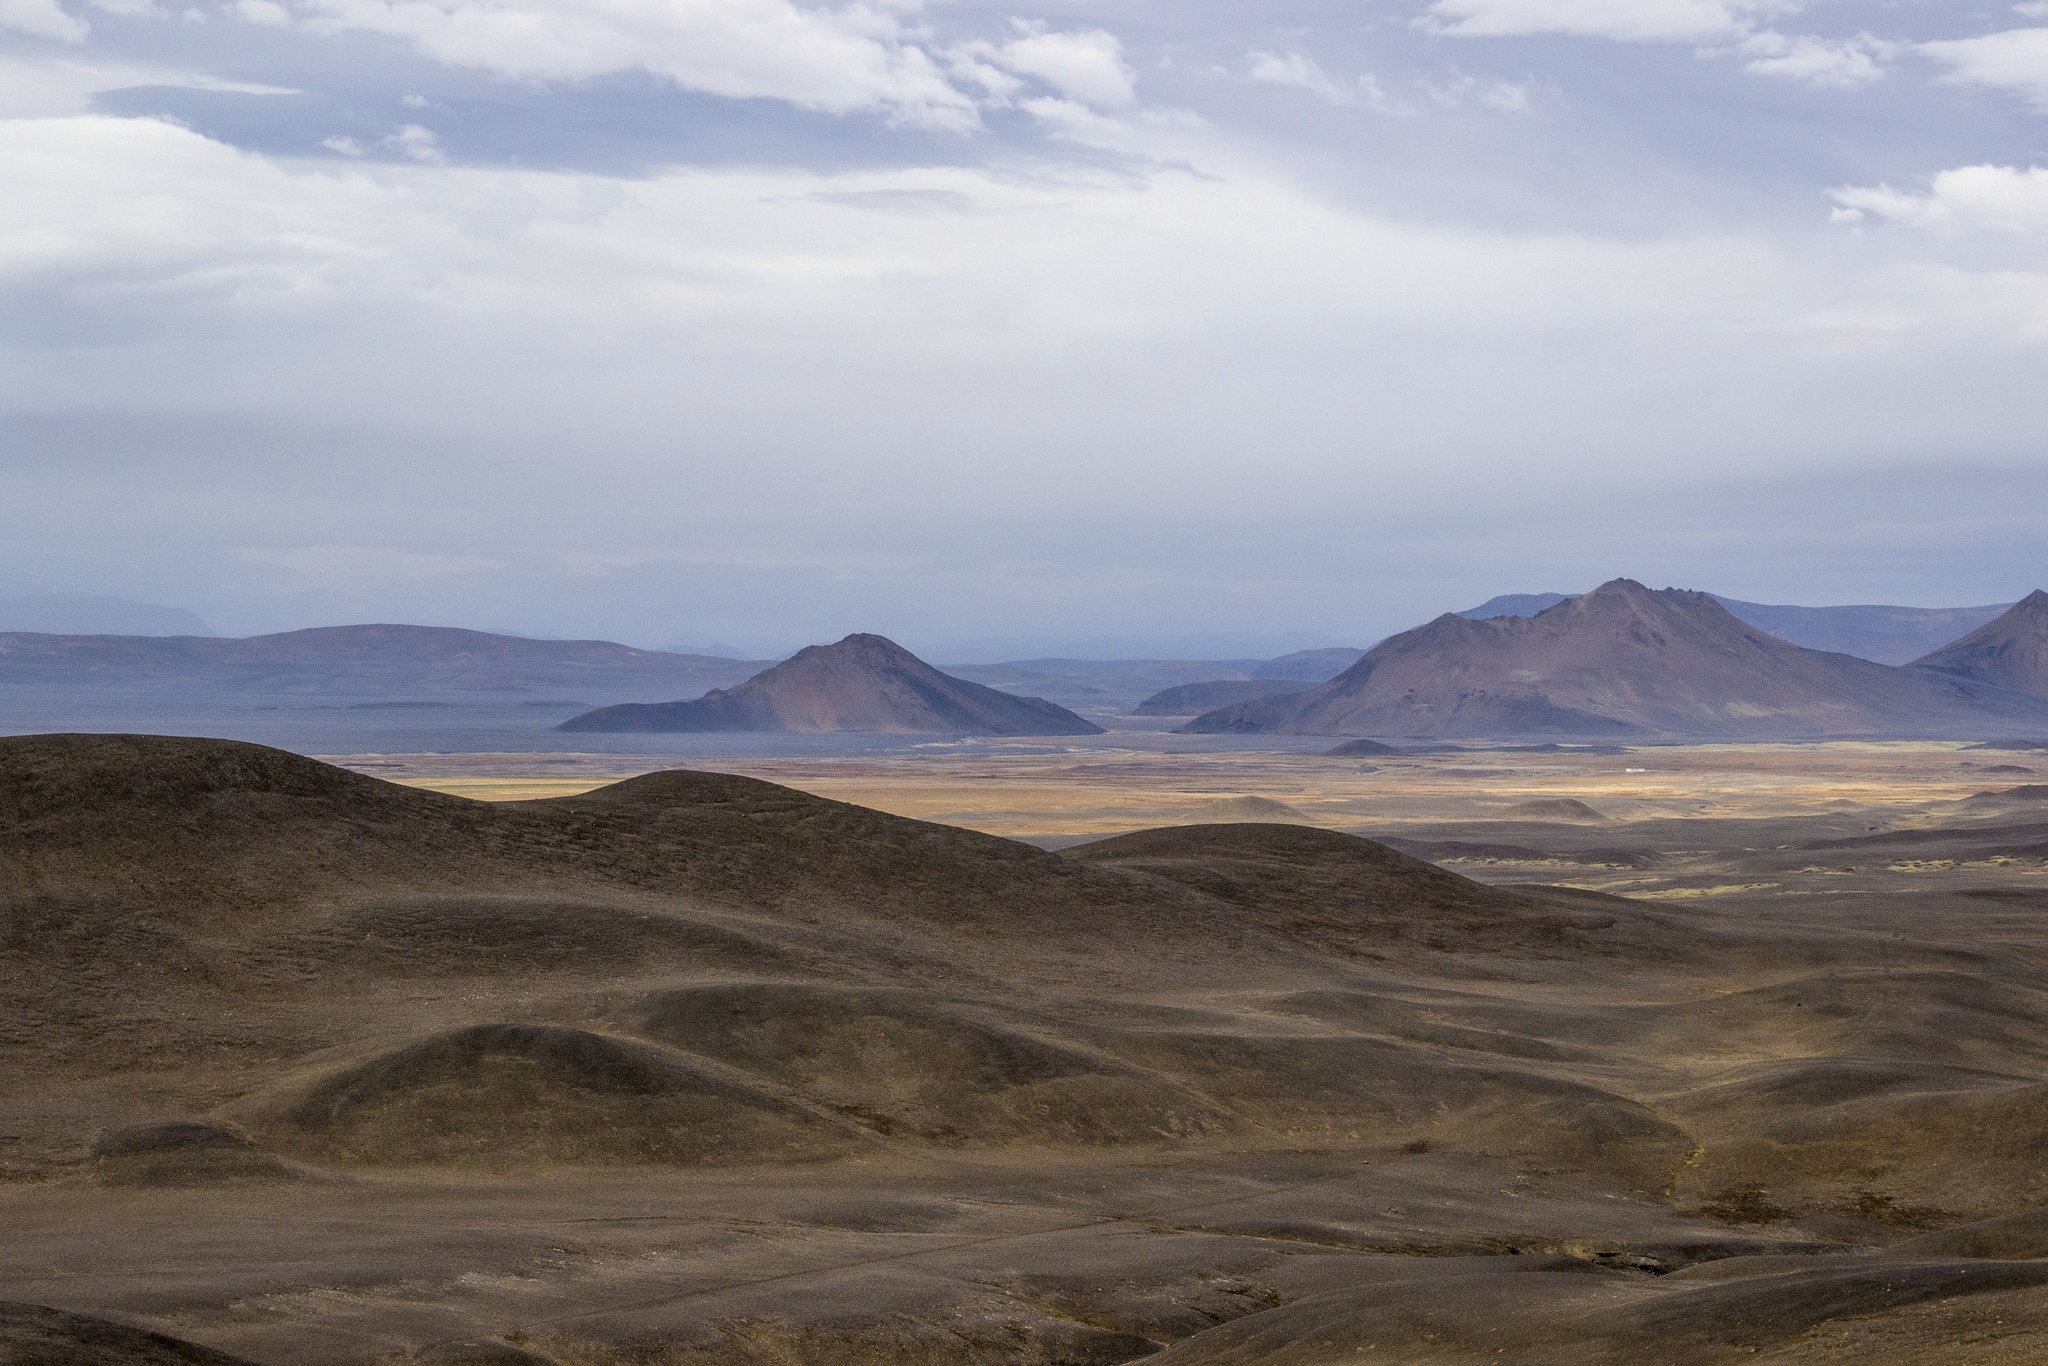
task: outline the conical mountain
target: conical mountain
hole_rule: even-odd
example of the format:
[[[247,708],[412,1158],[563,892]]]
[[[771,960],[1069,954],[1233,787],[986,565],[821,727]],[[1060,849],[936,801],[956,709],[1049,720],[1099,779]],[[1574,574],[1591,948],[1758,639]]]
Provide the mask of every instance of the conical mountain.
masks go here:
[[[574,717],[556,729],[567,731],[738,732],[870,732],[962,734],[1000,736],[1101,734],[1102,729],[1064,708],[1038,698],[1018,696],[945,675],[884,636],[855,633],[832,645],[812,646],[730,689],[714,690],[695,700],[605,707]]]
[[[1996,619],[1944,647],[1913,662],[1915,666],[2048,698],[2048,593],[2037,589]]]
[[[1379,644],[1342,675],[1310,691],[1225,707],[1196,718],[1185,731],[1456,737],[1649,735],[1775,738],[1864,735],[1977,735],[2009,732],[2048,722],[2048,705],[1999,687],[1797,647],[1743,623],[1705,592],[1655,590],[1622,578],[1532,616],[1471,620],[1453,613]]]

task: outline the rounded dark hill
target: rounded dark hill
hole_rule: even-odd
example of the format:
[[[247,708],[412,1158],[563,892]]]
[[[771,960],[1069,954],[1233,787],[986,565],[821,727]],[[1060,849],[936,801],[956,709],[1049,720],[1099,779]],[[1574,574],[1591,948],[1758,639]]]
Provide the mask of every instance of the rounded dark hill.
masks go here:
[[[1222,1122],[1213,1108],[1172,1086],[1102,1057],[978,1017],[976,1012],[936,1002],[925,992],[808,984],[744,983],[673,990],[650,1000],[640,1029],[650,1037],[757,1074],[814,1098],[880,1133],[947,1142],[1113,1143],[1185,1137],[1214,1129]]]
[[[231,741],[131,735],[44,735],[0,738],[0,906],[77,901],[106,906],[142,898],[155,914],[202,907],[216,921],[256,907],[306,898],[337,887],[375,885],[382,880],[441,882],[479,869],[479,835],[500,823],[485,804],[395,785],[268,747]]]
[[[1452,613],[1380,644],[1337,678],[1303,693],[1237,704],[1199,716],[1182,729],[1190,733],[1268,733],[1466,737],[1558,736],[1588,738],[1663,735],[1781,738],[1862,735],[1979,736],[1989,728],[2010,729],[2048,721],[2048,703],[2007,688],[1926,669],[1900,669],[1796,646],[1742,623],[1708,594],[1674,589],[1654,591],[1624,578],[1530,616],[1472,620]]]
[[[837,1155],[852,1142],[849,1131],[781,1098],[711,1072],[688,1057],[646,1043],[557,1026],[493,1024],[459,1028],[417,1041],[317,1080],[282,1102],[273,1102],[258,1128],[271,1143],[295,1155],[352,1165],[436,1165],[523,1166],[530,1163],[695,1165]]]
[[[1103,730],[1062,707],[1035,697],[1022,697],[946,675],[883,636],[855,633],[830,646],[813,646],[729,689],[713,691],[693,701],[606,707],[574,717],[556,728],[563,731],[633,732],[873,732],[1019,736],[1101,734]]]
[[[1487,887],[1363,837],[1276,823],[1172,827],[1138,832],[1068,848],[1061,856],[1088,864],[1137,872],[1195,889],[1234,908],[1251,923],[1344,957],[1377,960],[1422,949],[1441,953],[1486,952],[1550,956],[1647,952],[1654,957],[1696,953],[1701,944],[1667,917],[1624,899],[1583,894],[1552,897],[1537,889]]]
[[[1371,739],[1357,739],[1340,744],[1325,752],[1329,757],[1379,757],[1400,756],[1408,751]]]
[[[2048,697],[2048,591],[2036,590],[1996,619],[1944,647],[1914,661],[1913,668],[1926,669],[2041,697]]]

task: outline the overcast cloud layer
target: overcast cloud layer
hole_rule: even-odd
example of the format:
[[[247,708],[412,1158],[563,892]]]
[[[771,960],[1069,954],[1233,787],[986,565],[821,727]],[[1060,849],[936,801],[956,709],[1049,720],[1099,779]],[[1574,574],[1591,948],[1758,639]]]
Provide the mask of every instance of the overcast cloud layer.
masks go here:
[[[0,595],[97,592],[191,609],[226,633],[383,618],[661,643],[722,639],[763,654],[865,628],[948,660],[1045,652],[1238,654],[1372,639],[1501,591],[1576,590],[1618,574],[1765,601],[2009,602],[2048,574],[2048,6],[1913,0],[1280,0],[1260,7],[1073,0],[1019,8],[900,0],[0,0]]]

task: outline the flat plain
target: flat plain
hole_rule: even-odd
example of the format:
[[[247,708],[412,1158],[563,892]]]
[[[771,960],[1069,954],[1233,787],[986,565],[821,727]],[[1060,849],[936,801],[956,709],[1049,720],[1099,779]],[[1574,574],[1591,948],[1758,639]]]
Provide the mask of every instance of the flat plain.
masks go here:
[[[634,755],[349,755],[330,765],[227,742],[32,737],[3,741],[6,920],[0,1151],[0,1361],[333,1363],[1346,1362],[2032,1362],[2048,1347],[2048,813],[2029,752],[1902,744],[1479,749],[1353,759],[1125,731],[1101,737],[720,762],[720,775]]]

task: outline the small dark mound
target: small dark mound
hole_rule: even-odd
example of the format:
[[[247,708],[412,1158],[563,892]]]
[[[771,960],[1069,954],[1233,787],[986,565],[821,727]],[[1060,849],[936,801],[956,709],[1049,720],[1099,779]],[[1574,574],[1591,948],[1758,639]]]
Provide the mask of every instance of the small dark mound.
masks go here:
[[[1516,820],[1579,823],[1606,823],[1610,818],[1580,800],[1568,798],[1546,798],[1517,803],[1504,808],[1499,814],[1506,818]]]
[[[734,806],[749,810],[796,809],[814,805],[840,805],[769,782],[737,775],[686,769],[663,769],[612,783],[572,797],[554,798],[533,803],[537,806],[584,805],[649,805],[665,807],[701,807]]]
[[[1256,796],[1239,796],[1209,802],[1193,809],[1189,815],[1204,822],[1227,823],[1263,822],[1314,825],[1313,817],[1293,806],[1274,799]]]
[[[375,1165],[462,1163],[497,1166],[535,1162],[700,1164],[751,1161],[779,1155],[816,1157],[843,1149],[845,1135],[799,1108],[708,1073],[691,1061],[644,1043],[554,1026],[494,1023],[434,1035],[319,1080],[274,1116],[267,1128],[279,1144],[328,1160]]]
[[[246,1138],[218,1126],[194,1121],[174,1121],[115,1129],[101,1135],[92,1150],[91,1180],[100,1185],[147,1188],[195,1187],[247,1181],[295,1180],[297,1171],[258,1150]]]
[[[1340,744],[1325,753],[1331,757],[1377,757],[1402,755],[1408,752],[1372,739],[1357,739]]]
[[[1203,1107],[1151,1080],[1130,1075],[1122,1066],[973,1017],[909,991],[795,984],[734,984],[665,992],[650,1001],[641,1026],[649,1036],[789,1085],[880,1132],[958,1141],[1109,1142],[1194,1132],[1209,1126]]]
[[[2048,741],[2042,741],[2022,739],[2006,739],[1975,744],[1965,747],[1970,750],[1986,751],[2048,752]]]
[[[1996,764],[1987,766],[1980,771],[1986,774],[2019,775],[2033,775],[2037,770],[2021,765],[2009,764]]]
[[[1995,1218],[1925,1234],[1892,1245],[1885,1250],[1891,1255],[1921,1257],[1956,1257],[1995,1260],[2048,1260],[2048,1211],[2037,1210]]]
[[[2002,790],[1978,793],[1964,800],[1965,804],[1984,805],[2000,805],[2048,802],[2048,784],[2029,784]]]
[[[10,1366],[253,1366],[244,1359],[187,1341],[98,1318],[31,1304],[0,1301],[0,1362]]]
[[[246,1139],[214,1125],[193,1121],[173,1121],[148,1125],[132,1126],[104,1133],[93,1146],[93,1155],[100,1158],[127,1157],[177,1152],[184,1153],[215,1151],[248,1151],[253,1147]]]

